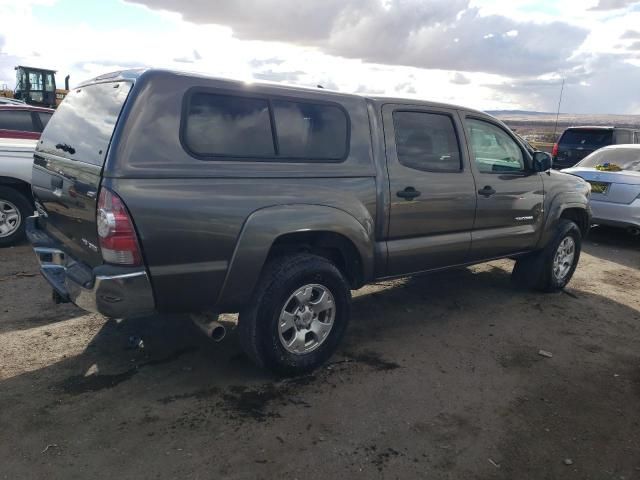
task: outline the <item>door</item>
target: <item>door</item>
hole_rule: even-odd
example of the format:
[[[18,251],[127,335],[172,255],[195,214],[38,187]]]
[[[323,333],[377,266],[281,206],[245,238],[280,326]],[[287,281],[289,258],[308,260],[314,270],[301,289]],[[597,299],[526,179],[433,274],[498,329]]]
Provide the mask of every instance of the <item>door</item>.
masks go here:
[[[482,118],[466,117],[464,121],[469,153],[477,187],[477,202],[476,217],[472,234],[471,260],[477,261],[529,250],[535,247],[542,227],[544,194],[541,174],[533,171],[530,155],[510,132],[498,123]]]
[[[390,191],[390,203],[388,231],[388,275],[399,275],[429,270],[465,262],[469,253],[476,204],[475,185],[465,150],[460,147],[463,143],[462,125],[454,110],[393,105],[384,105],[383,117]]]
[[[54,74],[51,72],[43,74],[44,78],[43,91],[43,104],[48,107],[54,108],[56,105],[56,100],[55,83]]]

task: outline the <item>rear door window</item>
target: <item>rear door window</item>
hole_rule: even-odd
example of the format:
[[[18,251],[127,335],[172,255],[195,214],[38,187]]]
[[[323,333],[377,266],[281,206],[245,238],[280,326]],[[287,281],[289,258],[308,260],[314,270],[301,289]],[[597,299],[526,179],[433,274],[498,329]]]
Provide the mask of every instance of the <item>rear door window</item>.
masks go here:
[[[587,147],[596,149],[605,146],[612,144],[613,140],[613,132],[610,130],[601,130],[597,129],[593,130],[584,129],[566,130],[559,143],[563,145],[579,147]]]
[[[281,157],[337,160],[345,157],[347,152],[347,118],[343,110],[336,106],[310,103],[274,100],[273,104],[279,151]]]
[[[38,129],[34,126],[31,112],[27,110],[0,110],[0,129],[5,130],[9,130],[31,132],[38,132]]]
[[[63,157],[88,163],[95,165],[102,166],[119,116],[132,85],[130,82],[111,82],[90,85],[76,89],[70,92],[58,108],[55,114],[48,123],[47,127],[42,136],[38,150]]]
[[[190,98],[187,109],[185,122],[184,137],[187,148],[197,155],[203,156],[272,157],[275,153],[275,149],[270,118],[269,105],[267,99],[238,97],[204,93],[194,93]]]
[[[439,172],[456,172],[461,171],[461,157],[456,133],[452,119],[448,115],[411,111],[395,111],[393,114],[396,148],[399,162],[408,167],[420,170]]]

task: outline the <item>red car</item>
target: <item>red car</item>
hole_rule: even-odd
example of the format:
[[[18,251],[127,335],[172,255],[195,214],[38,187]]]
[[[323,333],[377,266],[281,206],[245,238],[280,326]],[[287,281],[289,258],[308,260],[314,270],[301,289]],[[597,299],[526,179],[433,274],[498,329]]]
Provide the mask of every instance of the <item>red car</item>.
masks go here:
[[[49,120],[54,113],[53,109],[32,106],[26,105],[0,105],[0,138],[31,139],[39,139],[41,134]]]

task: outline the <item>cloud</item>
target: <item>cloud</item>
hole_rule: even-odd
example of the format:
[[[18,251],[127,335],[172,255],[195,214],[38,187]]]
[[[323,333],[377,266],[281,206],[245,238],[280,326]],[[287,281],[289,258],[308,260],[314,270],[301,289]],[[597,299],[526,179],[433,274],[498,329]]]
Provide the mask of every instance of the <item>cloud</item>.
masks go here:
[[[277,66],[283,64],[286,60],[281,58],[275,57],[271,57],[264,59],[252,59],[249,61],[249,65],[254,68],[260,68],[264,66],[271,65]]]
[[[594,55],[585,59],[585,66],[576,70],[566,77],[562,107],[562,111],[574,113],[612,112],[624,114],[640,114],[640,100],[637,95],[638,85],[640,85],[640,67],[622,61],[623,56],[612,54]],[[555,111],[561,86],[561,79],[557,78],[542,79],[538,78],[518,79],[493,87],[498,94],[509,96],[513,102],[525,107],[530,106],[541,111]]]
[[[241,0],[213,3],[208,0],[128,0],[154,9],[167,10],[180,13],[185,20],[199,24],[214,24],[230,27],[237,39],[275,41],[314,47],[330,55],[359,59],[367,62],[435,69],[493,73],[520,76],[564,70],[575,65],[567,60],[587,36],[589,30],[562,22],[538,23],[516,20],[500,15],[481,15],[478,8],[470,6],[470,0],[391,0],[384,3],[379,0],[325,0],[321,2],[291,2],[283,0]]]
[[[275,71],[270,69],[263,71],[254,73],[253,76],[256,79],[260,80],[264,80],[276,82],[295,83],[299,83],[301,76],[305,75],[305,72],[299,70],[297,71]]]
[[[372,88],[366,85],[365,85],[360,84],[353,93],[372,95],[380,95],[385,93],[385,89],[378,89]]]
[[[4,36],[0,34],[0,91],[6,85],[7,88],[12,89],[15,82],[15,72],[14,67],[19,64],[19,58],[10,54],[5,51],[6,40]]]
[[[622,9],[637,3],[638,0],[599,0],[598,4],[589,9],[595,11],[604,11]]]
[[[598,0],[564,0],[550,9],[547,1],[467,0],[324,0],[320,2],[273,0],[132,0],[114,2],[114,19],[137,15],[140,21],[133,26],[118,20],[96,18],[83,3],[77,12],[82,21],[64,17],[55,23],[48,22],[45,8],[36,16],[32,1],[49,2],[57,11],[75,7],[72,0],[29,0],[7,3],[0,35],[0,84],[15,85],[13,66],[22,63],[58,69],[58,82],[70,72],[73,84],[106,72],[131,67],[149,66],[187,70],[216,76],[277,81],[350,92],[364,92],[398,96],[412,96],[481,109],[519,109],[555,111],[562,77],[567,81],[563,110],[596,113],[640,113],[637,95],[640,50],[630,50],[638,47],[640,12],[636,7],[603,13],[588,11]],[[130,3],[147,4],[150,10]]]
[[[635,41],[637,42],[633,42],[628,48],[629,50],[636,51],[640,51],[640,41]]]
[[[619,38],[624,39],[640,39],[640,31],[628,30]]]
[[[416,90],[415,87],[412,82],[403,82],[401,83],[396,85],[395,87],[395,91],[402,94],[408,94],[412,95],[416,94]]]
[[[466,85],[470,83],[471,83],[470,79],[461,73],[460,72],[456,72],[456,73],[452,75],[450,80],[452,84],[462,85]]]
[[[202,59],[202,57],[199,52],[195,49],[194,48],[191,55],[182,56],[174,58],[173,61],[180,63],[194,63]]]

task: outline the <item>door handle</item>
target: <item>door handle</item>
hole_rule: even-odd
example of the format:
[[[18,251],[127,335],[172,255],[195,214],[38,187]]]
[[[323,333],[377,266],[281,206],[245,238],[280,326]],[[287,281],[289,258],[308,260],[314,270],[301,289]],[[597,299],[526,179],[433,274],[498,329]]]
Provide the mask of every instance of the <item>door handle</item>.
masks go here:
[[[397,196],[401,198],[403,198],[407,200],[411,200],[421,195],[421,192],[414,189],[416,188],[413,187],[406,187],[405,189],[397,192]]]
[[[489,197],[495,194],[496,192],[496,190],[492,188],[493,187],[487,185],[482,189],[478,190],[478,193],[486,197]]]
[[[54,188],[60,188],[60,190],[63,186],[63,182],[62,178],[53,176],[55,177],[51,177],[51,186]]]

